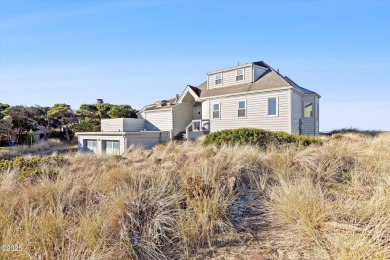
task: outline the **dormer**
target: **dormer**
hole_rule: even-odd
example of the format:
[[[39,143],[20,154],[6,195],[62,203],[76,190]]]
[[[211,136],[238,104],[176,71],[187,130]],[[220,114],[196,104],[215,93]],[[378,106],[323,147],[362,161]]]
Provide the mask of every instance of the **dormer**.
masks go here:
[[[232,86],[247,83],[252,83],[258,79],[262,74],[268,70],[268,68],[264,66],[260,66],[263,64],[260,62],[255,62],[233,67],[228,68],[207,73],[207,84],[208,82],[207,88],[209,89],[221,87]]]

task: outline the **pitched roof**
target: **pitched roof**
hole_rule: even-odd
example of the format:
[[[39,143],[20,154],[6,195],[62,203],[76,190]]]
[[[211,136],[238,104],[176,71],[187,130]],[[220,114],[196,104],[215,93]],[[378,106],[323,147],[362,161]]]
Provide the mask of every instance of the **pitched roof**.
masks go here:
[[[160,100],[155,102],[155,103],[148,105],[147,105],[140,111],[145,110],[155,110],[171,108],[177,104],[177,102],[176,98],[173,98],[165,100],[166,101],[166,105],[161,105],[161,101],[165,101],[164,100]]]
[[[262,75],[256,81],[252,83],[245,83],[223,87],[207,89],[207,81],[204,82],[197,87],[200,93],[199,97],[203,98],[224,95],[243,93],[254,91],[268,90],[277,89],[285,87],[292,87],[304,94],[317,94],[317,93],[301,87],[289,78],[287,76],[283,76],[263,61],[259,61],[257,62],[253,62],[253,64],[267,68],[267,71]]]
[[[255,91],[276,89],[290,86],[290,84],[283,79],[278,73],[271,69],[268,69],[259,79],[252,83],[246,83],[230,86],[208,89],[207,88],[207,81],[198,86],[201,91],[200,98],[232,94],[248,92]]]
[[[319,95],[317,93],[302,87],[301,87],[288,77],[286,76],[284,76],[285,80],[295,88],[297,89],[304,94],[315,94]]]

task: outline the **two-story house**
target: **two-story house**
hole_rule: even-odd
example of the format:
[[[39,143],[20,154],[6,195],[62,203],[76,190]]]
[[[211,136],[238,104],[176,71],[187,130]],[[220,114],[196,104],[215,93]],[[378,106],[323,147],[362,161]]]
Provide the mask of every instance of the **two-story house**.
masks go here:
[[[185,131],[190,139],[205,133],[226,129],[249,127],[307,135],[317,135],[319,131],[319,94],[299,86],[289,78],[280,74],[264,62],[261,61],[209,72],[205,81],[196,87],[188,85],[179,97],[146,106],[139,112],[139,117],[147,120],[146,129],[172,131],[173,137]]]
[[[260,61],[209,72],[204,82],[197,86],[188,85],[181,94],[172,99],[162,100],[144,107],[138,112],[138,119],[107,122],[101,126],[105,137],[99,138],[99,133],[79,133],[79,147],[83,150],[88,143],[88,136],[92,136],[96,139],[100,138],[101,142],[110,138],[110,132],[117,134],[119,133],[106,130],[113,129],[120,129],[121,135],[126,136],[127,141],[122,141],[124,147],[118,150],[123,151],[127,150],[126,144],[133,143],[130,136],[136,134],[146,136],[154,132],[155,137],[168,135],[171,139],[180,136],[184,136],[191,140],[208,133],[226,129],[249,127],[307,135],[317,135],[319,131],[319,94],[301,87],[289,78],[282,75],[264,62]],[[156,139],[148,141],[146,146],[150,146],[154,142],[159,143],[162,139]],[[124,122],[133,122],[127,127],[123,128]],[[141,140],[134,143],[143,145]],[[109,124],[113,127],[104,129]],[[118,121],[122,125],[115,125]]]

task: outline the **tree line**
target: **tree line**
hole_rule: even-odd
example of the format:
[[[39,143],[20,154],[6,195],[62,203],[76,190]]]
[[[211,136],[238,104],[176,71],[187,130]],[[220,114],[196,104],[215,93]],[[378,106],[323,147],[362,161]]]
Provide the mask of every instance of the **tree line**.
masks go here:
[[[136,118],[137,110],[128,105],[115,105],[107,103],[95,104],[81,104],[78,110],[73,110],[69,104],[56,104],[51,107],[43,107],[38,105],[32,106],[20,106],[22,105],[11,106],[7,104],[0,103],[0,137],[6,137],[9,144],[11,143],[11,137],[15,135],[17,144],[23,142],[23,135],[29,131],[42,130],[43,135],[42,139],[45,140],[53,135],[61,134],[68,143],[71,139],[71,133],[76,132],[100,131],[100,123],[101,119],[116,118]]]

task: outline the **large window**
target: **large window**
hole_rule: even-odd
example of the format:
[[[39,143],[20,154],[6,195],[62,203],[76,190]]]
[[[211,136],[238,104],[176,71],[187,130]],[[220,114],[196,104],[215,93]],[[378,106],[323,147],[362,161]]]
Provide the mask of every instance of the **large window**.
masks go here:
[[[96,151],[97,147],[97,140],[85,140],[85,150],[88,151]]]
[[[218,73],[217,75],[216,73],[215,80],[215,84],[218,85],[222,84],[222,73]]]
[[[236,72],[236,81],[242,81],[244,78],[244,69],[238,69]]]
[[[278,114],[278,101],[276,97],[271,97],[273,98],[268,98],[268,116],[277,116]]]
[[[304,117],[309,117],[307,118],[313,117],[313,103],[311,102],[306,102],[304,108]]]
[[[220,117],[220,111],[221,113],[220,108],[220,104],[218,103],[214,104],[213,105],[213,119],[219,119]]]
[[[245,100],[243,101],[239,101],[238,104],[238,117],[241,118],[247,117],[246,116],[246,102]]]
[[[119,154],[120,152],[120,142],[118,141],[105,141],[106,147],[105,146],[106,150],[106,153],[111,154]]]

